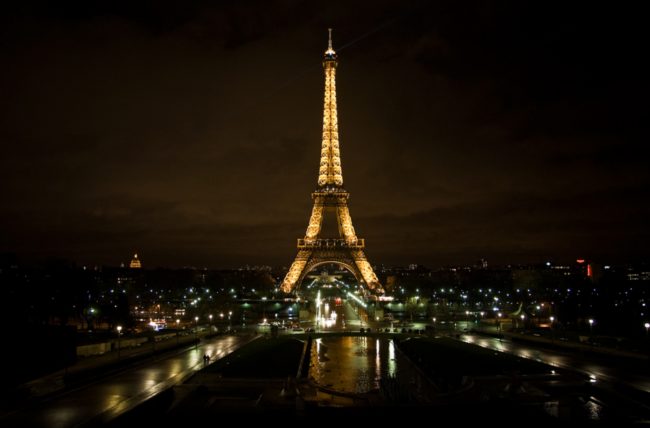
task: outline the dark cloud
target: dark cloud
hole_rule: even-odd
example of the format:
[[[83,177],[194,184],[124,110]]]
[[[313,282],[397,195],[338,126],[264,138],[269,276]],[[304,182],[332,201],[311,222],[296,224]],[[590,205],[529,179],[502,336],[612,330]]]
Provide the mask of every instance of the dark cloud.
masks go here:
[[[486,3],[473,7],[455,2],[315,2],[118,2],[68,2],[65,7],[25,2],[8,7],[0,22],[0,140],[0,188],[5,202],[0,210],[0,251],[15,251],[29,257],[55,255],[89,263],[118,263],[137,249],[150,265],[194,265],[223,266],[253,263],[288,265],[307,223],[318,162],[323,87],[320,57],[325,46],[326,27],[335,27],[335,44],[340,56],[338,90],[343,169],[356,228],[367,240],[370,260],[389,264],[415,261],[432,265],[467,262],[482,257],[501,262],[527,261],[543,257],[591,257],[613,259],[646,257],[649,174],[643,160],[646,133],[647,67],[642,54],[648,33],[640,12],[621,6]]]

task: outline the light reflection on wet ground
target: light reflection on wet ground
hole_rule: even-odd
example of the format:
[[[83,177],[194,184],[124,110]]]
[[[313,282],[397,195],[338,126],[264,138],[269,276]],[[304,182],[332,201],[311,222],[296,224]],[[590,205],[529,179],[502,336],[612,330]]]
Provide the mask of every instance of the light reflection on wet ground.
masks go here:
[[[312,350],[310,374],[319,385],[341,392],[354,393],[364,393],[379,388],[379,383],[383,376],[396,376],[399,370],[395,350],[395,345],[391,339],[375,338],[359,336],[347,336],[345,337],[330,337],[316,339]]]
[[[245,339],[233,336],[222,336],[182,352],[166,354],[159,359],[149,360],[124,371],[59,395],[32,408],[19,410],[0,417],[0,426],[26,426],[56,428],[63,428],[79,426],[106,412],[126,405],[129,401],[160,392],[159,388],[165,387],[177,375],[197,371],[203,367],[203,354],[211,355],[213,361],[231,352],[243,344]]]

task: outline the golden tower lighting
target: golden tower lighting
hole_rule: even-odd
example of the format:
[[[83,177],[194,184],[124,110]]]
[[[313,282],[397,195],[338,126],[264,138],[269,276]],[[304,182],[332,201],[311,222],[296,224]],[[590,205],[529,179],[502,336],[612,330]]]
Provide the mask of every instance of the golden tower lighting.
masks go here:
[[[351,272],[359,282],[378,295],[384,292],[372,267],[365,256],[365,240],[357,237],[348,208],[349,193],[343,188],[343,181],[338,128],[336,86],[336,71],[338,64],[338,57],[332,46],[331,29],[329,29],[328,47],[324,54],[323,65],[325,76],[325,87],[321,154],[317,189],[311,194],[314,203],[305,237],[297,240],[298,253],[281,285],[282,292],[289,293],[294,291],[308,272],[323,264],[334,263],[343,266]],[[339,237],[334,239],[320,238],[324,215],[336,214]]]

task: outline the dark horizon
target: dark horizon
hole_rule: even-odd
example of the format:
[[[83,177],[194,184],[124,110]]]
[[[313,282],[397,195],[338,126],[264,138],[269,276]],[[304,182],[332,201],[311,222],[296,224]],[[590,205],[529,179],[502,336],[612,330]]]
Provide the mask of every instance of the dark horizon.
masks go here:
[[[470,7],[449,2],[375,2],[372,9],[349,3],[252,2],[244,5],[202,2],[132,4],[118,1],[56,7],[34,2],[16,3],[0,19],[0,92],[0,137],[4,149],[0,162],[0,186],[4,199],[0,213],[0,253],[11,252],[26,260],[65,259],[84,265],[120,265],[138,251],[145,266],[233,267],[247,265],[289,266],[295,254],[296,239],[304,236],[316,184],[322,115],[323,75],[320,61],[327,42],[327,27],[334,27],[334,46],[340,56],[337,82],[343,176],[351,194],[350,211],[359,237],[365,238],[371,264],[440,266],[471,264],[482,258],[495,265],[582,259],[615,264],[649,260],[650,173],[643,155],[647,138],[648,67],[643,59],[648,30],[635,6],[499,4]]]

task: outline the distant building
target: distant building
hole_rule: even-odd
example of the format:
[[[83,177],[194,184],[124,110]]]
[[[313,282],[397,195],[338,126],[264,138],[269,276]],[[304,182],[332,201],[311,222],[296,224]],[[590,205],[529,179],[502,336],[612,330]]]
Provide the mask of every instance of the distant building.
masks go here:
[[[136,253],[130,263],[130,268],[134,269],[138,269],[142,268],[141,262],[139,258],[138,257],[137,253]]]

